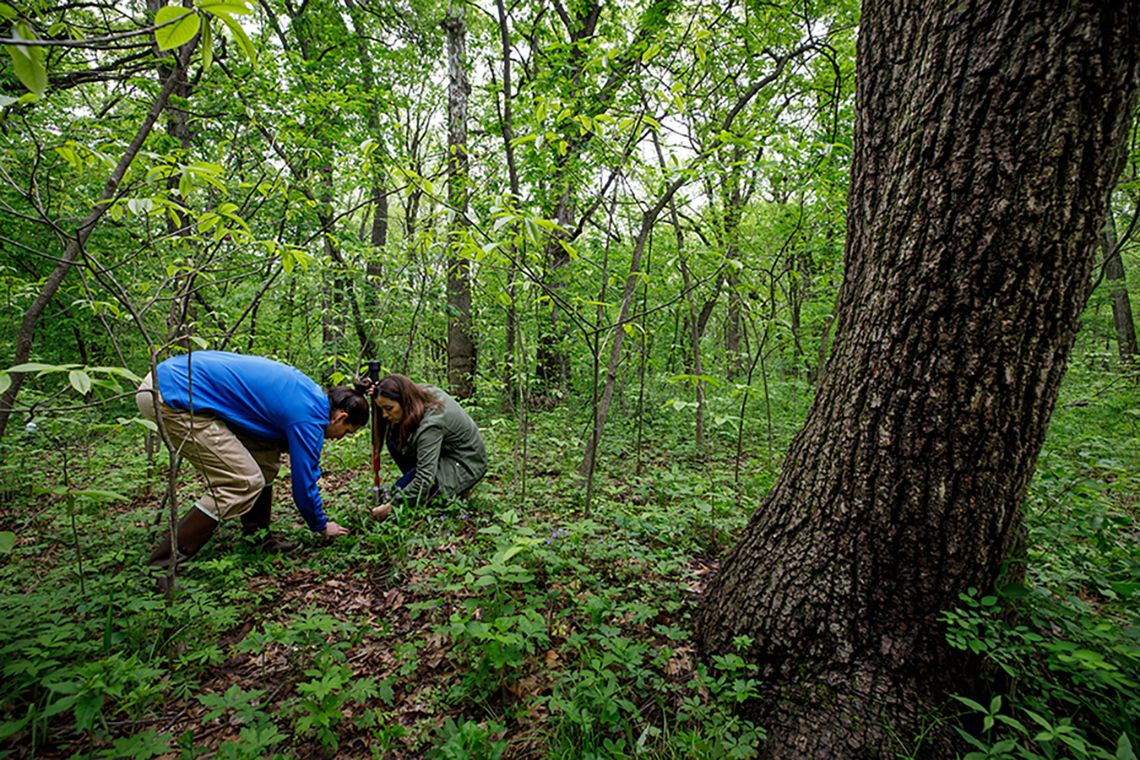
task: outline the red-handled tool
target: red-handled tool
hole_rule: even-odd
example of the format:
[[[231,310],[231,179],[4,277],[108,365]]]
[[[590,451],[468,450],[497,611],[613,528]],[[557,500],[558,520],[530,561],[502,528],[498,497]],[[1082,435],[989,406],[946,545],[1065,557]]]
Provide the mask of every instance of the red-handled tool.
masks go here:
[[[372,403],[371,416],[372,466],[374,476],[373,497],[373,504],[376,508],[381,505],[379,473],[381,451],[383,444],[380,427],[380,413],[374,402],[374,398],[369,402]],[[368,361],[368,376],[374,388],[379,382],[382,363],[378,361]]]

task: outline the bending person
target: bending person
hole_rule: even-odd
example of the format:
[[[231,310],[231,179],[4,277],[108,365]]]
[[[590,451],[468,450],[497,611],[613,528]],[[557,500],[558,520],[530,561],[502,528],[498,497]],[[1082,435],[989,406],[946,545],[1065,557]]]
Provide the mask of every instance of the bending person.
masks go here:
[[[300,545],[276,540],[269,532],[273,482],[280,466],[280,452],[289,451],[291,461],[293,501],[310,530],[331,537],[346,535],[348,531],[325,517],[317,484],[320,474],[319,460],[325,439],[337,439],[355,432],[368,423],[369,401],[360,390],[337,386],[325,394],[317,384],[295,368],[265,358],[213,351],[201,351],[168,359],[157,366],[156,377],[146,375],[135,397],[142,416],[155,421],[160,412],[170,441],[206,480],[208,490],[178,523],[179,560],[195,555],[213,534],[221,520],[239,516],[246,535],[265,531],[260,546],[263,551],[290,551]],[[152,566],[168,566],[172,552],[169,533],[147,561]]]
[[[372,512],[380,520],[392,514],[393,504],[415,503],[428,500],[438,495],[460,496],[477,484],[487,472],[487,456],[484,442],[477,425],[452,397],[436,387],[417,384],[404,375],[394,374],[383,378],[372,389],[374,401],[387,424],[385,437],[387,448],[403,474],[393,488],[392,501],[374,508]]]

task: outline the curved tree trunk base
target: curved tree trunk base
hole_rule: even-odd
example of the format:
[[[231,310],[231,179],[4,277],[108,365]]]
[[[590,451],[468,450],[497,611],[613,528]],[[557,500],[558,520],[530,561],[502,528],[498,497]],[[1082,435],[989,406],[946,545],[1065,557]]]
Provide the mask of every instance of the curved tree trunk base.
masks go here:
[[[824,673],[794,684],[773,684],[768,687],[775,703],[764,701],[764,696],[745,714],[766,730],[767,738],[761,748],[760,757],[766,760],[793,760],[825,758],[836,760],[872,758],[921,757],[925,760],[953,760],[961,748],[953,727],[941,719],[943,703],[934,695],[917,693],[913,685],[924,680],[911,674],[898,678],[865,670]]]

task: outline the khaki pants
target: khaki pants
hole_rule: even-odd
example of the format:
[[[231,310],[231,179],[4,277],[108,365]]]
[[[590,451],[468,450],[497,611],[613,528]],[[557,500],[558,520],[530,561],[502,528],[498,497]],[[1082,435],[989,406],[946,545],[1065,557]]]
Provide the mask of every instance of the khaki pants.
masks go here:
[[[198,500],[198,507],[216,519],[220,520],[240,515],[251,509],[263,488],[274,480],[280,467],[280,451],[275,443],[247,436],[231,429],[225,421],[209,413],[197,412],[193,414],[171,407],[164,403],[152,376],[148,374],[143,380],[136,394],[136,401],[141,415],[157,423],[156,402],[170,441],[205,479],[208,491]]]

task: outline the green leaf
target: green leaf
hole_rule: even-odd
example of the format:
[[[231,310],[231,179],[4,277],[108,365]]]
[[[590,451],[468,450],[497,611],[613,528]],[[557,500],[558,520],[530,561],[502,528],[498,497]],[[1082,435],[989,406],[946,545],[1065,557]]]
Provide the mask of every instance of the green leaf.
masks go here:
[[[10,367],[6,372],[18,372],[23,373],[43,371],[62,371],[71,369],[79,366],[74,364],[64,365],[50,365],[34,362],[30,362]]]
[[[953,698],[961,702],[975,711],[983,713],[987,713],[987,709],[977,702],[968,698],[957,695],[953,695]]]
[[[81,395],[85,395],[90,391],[91,385],[91,378],[87,373],[80,370],[71,370],[69,373],[69,381],[73,388],[78,391]]]
[[[1110,582],[1110,586],[1115,593],[1125,598],[1130,598],[1140,592],[1140,583],[1132,582],[1126,583],[1114,582]],[[2,378],[0,378],[0,386],[2,385]],[[0,387],[0,393],[4,389]]]
[[[11,379],[10,375],[6,372],[0,372],[0,393],[5,392],[11,385]]]
[[[119,423],[123,425],[132,424],[137,424],[142,426],[152,432],[158,432],[158,426],[154,421],[143,418],[133,418],[129,419],[119,418]]]
[[[237,40],[245,53],[252,63],[256,63],[256,51],[250,39],[240,25],[233,19],[226,15],[217,15],[226,25]]]
[[[148,199],[135,199],[133,198],[126,201],[126,206],[129,211],[136,216],[145,215],[153,206],[153,202]]]
[[[128,497],[118,493],[99,489],[84,489],[70,492],[76,496],[82,496],[95,499],[115,500],[128,501]]]
[[[159,10],[155,17],[155,25],[169,24],[155,30],[155,39],[160,50],[170,50],[181,46],[192,40],[199,31],[201,26],[201,16],[197,13],[178,6],[165,6]]]
[[[78,153],[69,145],[55,147],[56,152],[74,168],[80,168],[81,162]]]
[[[1129,737],[1127,733],[1122,733],[1117,746],[1116,756],[1116,760],[1137,760],[1137,757],[1133,750]]]
[[[48,82],[47,72],[43,62],[44,53],[42,47],[18,45],[5,45],[5,47],[13,59],[15,72],[20,80],[30,91],[38,96],[42,96],[46,90]],[[36,36],[25,23],[17,23],[12,28],[10,36],[14,39],[23,40],[36,40]]]
[[[7,554],[11,552],[15,545],[15,533],[10,531],[0,531],[0,554]]]
[[[195,335],[191,335],[190,338],[195,344],[199,348],[204,350],[208,348],[208,342],[204,338]]]
[[[131,370],[123,367],[106,367],[100,366],[98,367],[86,367],[87,371],[91,373],[99,372],[118,375],[123,377],[137,384],[141,382],[141,378]]]
[[[249,15],[251,11],[246,3],[239,0],[199,0],[197,5],[200,10],[208,12],[214,15]]]
[[[504,552],[502,561],[507,562],[519,553],[525,550],[528,546],[520,544],[516,544]]]
[[[203,68],[207,70],[211,68],[213,61],[213,35],[211,23],[206,23],[203,28],[203,32],[201,44]]]
[[[65,711],[73,706],[78,700],[78,696],[72,694],[50,704],[41,714],[41,717],[46,718]],[[48,684],[48,688],[54,691],[61,691],[63,687],[72,688],[76,688],[74,684],[67,683],[65,684]]]

